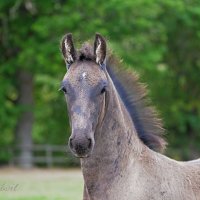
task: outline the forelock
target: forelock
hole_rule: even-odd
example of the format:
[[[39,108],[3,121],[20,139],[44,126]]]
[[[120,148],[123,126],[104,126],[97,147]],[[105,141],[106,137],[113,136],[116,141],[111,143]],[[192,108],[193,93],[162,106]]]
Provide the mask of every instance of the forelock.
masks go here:
[[[88,60],[95,61],[95,57],[93,47],[87,42],[85,43],[84,43],[78,52],[78,60],[80,61],[84,60]]]

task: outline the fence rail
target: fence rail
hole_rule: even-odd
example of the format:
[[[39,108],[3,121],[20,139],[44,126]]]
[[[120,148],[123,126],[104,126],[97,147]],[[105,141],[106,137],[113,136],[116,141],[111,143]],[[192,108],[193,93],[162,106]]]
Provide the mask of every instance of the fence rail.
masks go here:
[[[40,164],[45,165],[48,167],[51,167],[55,165],[74,165],[79,165],[79,159],[75,158],[71,153],[67,147],[68,146],[56,145],[32,145],[30,146],[16,146],[8,149],[10,156],[11,157],[9,163],[11,166],[16,165],[18,164],[20,157],[20,152],[22,148],[24,152],[25,151],[31,151],[31,161],[33,164],[34,165]],[[27,158],[27,160],[30,159],[30,158]]]

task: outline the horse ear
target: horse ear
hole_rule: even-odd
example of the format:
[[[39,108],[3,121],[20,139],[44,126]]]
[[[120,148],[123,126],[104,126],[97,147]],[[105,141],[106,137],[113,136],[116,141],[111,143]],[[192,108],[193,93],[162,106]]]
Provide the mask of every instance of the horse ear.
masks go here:
[[[104,38],[98,33],[97,32],[95,36],[94,47],[94,54],[96,59],[96,63],[100,65],[101,66],[103,66],[105,64],[106,54],[106,42]]]
[[[72,34],[70,33],[66,34],[62,39],[61,44],[61,48],[64,59],[69,68],[70,65],[74,62],[75,62],[76,58],[76,51],[73,44]]]

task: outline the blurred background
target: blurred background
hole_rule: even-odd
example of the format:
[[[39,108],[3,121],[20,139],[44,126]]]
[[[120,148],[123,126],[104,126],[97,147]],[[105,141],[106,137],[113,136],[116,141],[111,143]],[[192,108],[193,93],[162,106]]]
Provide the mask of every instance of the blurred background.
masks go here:
[[[79,161],[73,158],[70,153],[66,153],[67,149],[67,141],[70,134],[70,128],[68,123],[67,110],[64,95],[58,91],[62,78],[67,71],[59,49],[60,40],[65,33],[72,32],[77,48],[84,40],[93,39],[95,32],[99,32],[107,38],[109,46],[113,53],[123,60],[124,66],[128,66],[139,72],[142,81],[148,85],[149,93],[153,103],[163,119],[166,132],[166,138],[169,144],[165,154],[177,160],[195,159],[200,157],[200,33],[200,0],[128,0],[124,1],[118,0],[81,1],[67,0],[49,0],[45,1],[29,0],[0,0],[0,42],[1,46],[0,63],[0,166],[18,166],[22,168],[41,167],[73,167],[79,165]]]

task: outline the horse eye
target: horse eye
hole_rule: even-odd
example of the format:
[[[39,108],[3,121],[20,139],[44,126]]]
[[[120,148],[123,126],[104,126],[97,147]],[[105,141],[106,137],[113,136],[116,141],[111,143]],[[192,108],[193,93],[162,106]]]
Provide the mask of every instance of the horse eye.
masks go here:
[[[101,91],[101,95],[102,94],[106,91],[106,87],[103,87]]]
[[[66,88],[63,86],[59,89],[59,91],[63,91],[66,95],[67,91]]]

